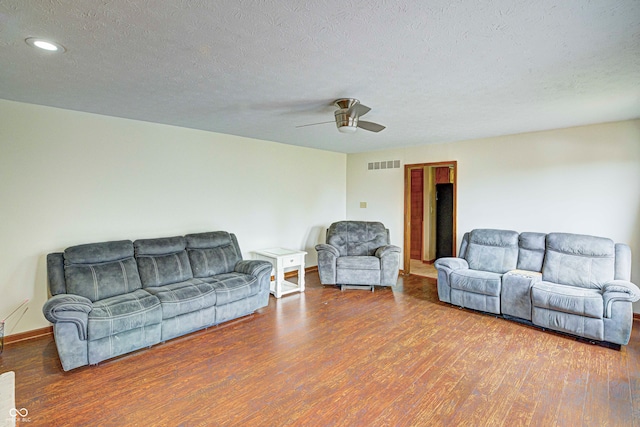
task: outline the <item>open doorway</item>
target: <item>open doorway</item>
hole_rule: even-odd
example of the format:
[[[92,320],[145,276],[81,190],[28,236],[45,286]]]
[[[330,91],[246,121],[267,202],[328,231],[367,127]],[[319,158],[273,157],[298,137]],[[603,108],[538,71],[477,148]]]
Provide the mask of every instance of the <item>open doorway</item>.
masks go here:
[[[417,274],[431,276],[434,272],[432,265],[436,259],[445,256],[455,256],[456,250],[457,161],[405,165],[405,213],[404,236],[404,273],[409,275],[414,269]]]

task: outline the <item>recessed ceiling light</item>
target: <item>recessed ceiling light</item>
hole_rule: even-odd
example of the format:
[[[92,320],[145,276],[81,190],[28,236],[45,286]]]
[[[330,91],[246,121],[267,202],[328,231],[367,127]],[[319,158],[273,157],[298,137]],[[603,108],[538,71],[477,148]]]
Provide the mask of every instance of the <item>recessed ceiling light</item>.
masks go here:
[[[52,52],[57,52],[61,53],[67,50],[61,45],[52,41],[47,40],[39,38],[31,37],[26,39],[25,38],[26,43],[33,47],[37,47],[37,48]]]

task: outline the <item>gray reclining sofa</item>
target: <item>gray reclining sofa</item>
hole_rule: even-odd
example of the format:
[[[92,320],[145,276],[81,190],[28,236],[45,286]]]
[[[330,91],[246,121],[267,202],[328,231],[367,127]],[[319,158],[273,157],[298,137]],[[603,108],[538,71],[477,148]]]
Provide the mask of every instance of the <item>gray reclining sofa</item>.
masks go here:
[[[48,283],[51,297],[43,307],[44,316],[53,324],[54,337],[63,369],[67,371],[84,365],[93,364],[201,329],[247,315],[268,304],[271,264],[265,261],[243,260],[235,235],[221,231],[166,238],[116,241],[81,245],[68,248],[62,253],[52,253],[47,256]]]
[[[562,233],[538,233],[485,229],[476,229],[464,235],[458,258],[440,258],[434,263],[438,273],[438,294],[441,301],[464,307],[495,314],[541,327],[617,346],[628,344],[633,322],[632,302],[640,300],[640,291],[636,285],[630,282],[631,254],[629,246],[601,237]]]

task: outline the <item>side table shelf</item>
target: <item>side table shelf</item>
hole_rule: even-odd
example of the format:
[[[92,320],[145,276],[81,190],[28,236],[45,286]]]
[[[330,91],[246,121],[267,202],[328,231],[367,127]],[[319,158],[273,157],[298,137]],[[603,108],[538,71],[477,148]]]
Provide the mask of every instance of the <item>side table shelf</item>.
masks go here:
[[[275,280],[271,281],[270,291],[277,299],[284,295],[295,292],[304,292],[305,288],[305,256],[308,252],[292,250],[281,248],[271,248],[269,249],[259,250],[254,252],[254,258],[260,260],[265,260],[271,262],[273,266],[273,275]],[[298,284],[284,280],[285,269],[290,269],[293,268],[298,268]]]

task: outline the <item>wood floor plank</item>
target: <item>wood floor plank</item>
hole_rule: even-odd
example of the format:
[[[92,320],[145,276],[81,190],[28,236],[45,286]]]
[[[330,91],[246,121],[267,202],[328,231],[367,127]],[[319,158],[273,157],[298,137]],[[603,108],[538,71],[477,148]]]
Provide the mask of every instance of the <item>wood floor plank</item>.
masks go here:
[[[52,337],[43,337],[7,345],[0,359],[0,371],[16,371],[16,405],[28,409],[31,425],[76,425],[297,426],[394,426],[439,425],[537,426],[544,425],[611,426],[640,424],[640,325],[634,325],[630,344],[619,351],[599,347],[565,336],[439,302],[435,280],[416,276],[400,277],[398,286],[369,292],[321,286],[316,273],[309,273],[306,293],[288,295],[280,299],[270,298],[269,305],[250,316],[93,366],[62,372]]]

